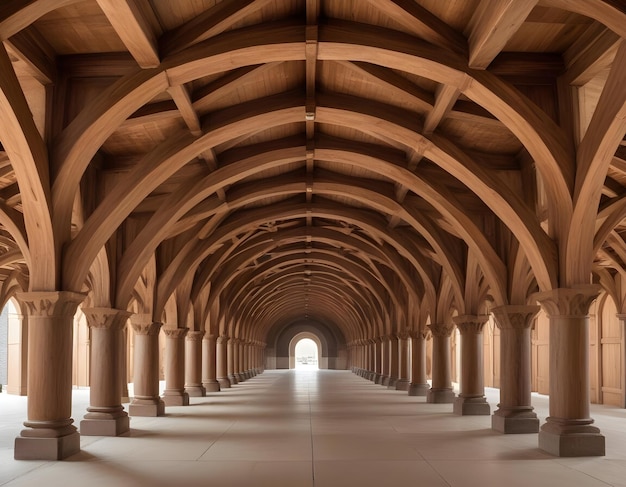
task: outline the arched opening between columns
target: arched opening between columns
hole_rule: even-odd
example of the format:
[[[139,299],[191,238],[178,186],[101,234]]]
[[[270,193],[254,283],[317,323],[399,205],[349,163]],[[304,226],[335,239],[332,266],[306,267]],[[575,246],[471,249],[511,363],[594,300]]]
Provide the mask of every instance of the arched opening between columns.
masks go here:
[[[328,368],[328,364],[321,364],[321,356],[322,345],[320,340],[315,334],[308,332],[301,332],[294,336],[290,342],[289,347],[289,369],[302,369],[315,370],[324,368]],[[304,353],[298,353],[299,350],[304,350]],[[313,346],[306,346],[310,344]]]

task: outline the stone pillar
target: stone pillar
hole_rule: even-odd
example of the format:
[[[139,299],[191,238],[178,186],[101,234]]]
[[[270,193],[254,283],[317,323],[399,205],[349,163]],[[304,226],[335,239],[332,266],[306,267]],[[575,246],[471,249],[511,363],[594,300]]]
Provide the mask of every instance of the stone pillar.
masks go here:
[[[80,434],[91,436],[118,436],[127,434],[130,430],[128,416],[121,403],[121,377],[118,370],[111,364],[119,364],[121,352],[120,345],[120,337],[131,313],[124,310],[105,308],[83,308],[84,313],[91,332],[90,395],[90,405],[87,409],[87,413],[80,424]]]
[[[487,315],[481,316],[458,316],[453,319],[459,331],[461,344],[461,366],[460,395],[454,400],[453,413],[459,415],[490,415],[490,407],[484,395],[483,333],[483,328],[488,319]]]
[[[396,385],[398,381],[399,377],[399,341],[397,336],[391,335],[389,338],[389,343],[388,347],[389,353],[389,363],[390,369],[389,374],[390,376],[388,385],[388,389],[396,389]]]
[[[382,338],[378,336],[375,340],[375,374],[373,379],[374,383],[379,384],[381,383],[383,377],[382,364]]]
[[[21,314],[9,314],[8,352],[8,359],[7,370],[8,374],[7,393],[12,395],[27,396],[28,367],[28,317]],[[17,320],[13,327],[11,324],[12,320]]]
[[[192,397],[202,397],[206,396],[206,392],[202,384],[202,341],[205,331],[202,330],[198,331],[190,331],[187,335],[185,343],[185,391]]]
[[[29,328],[28,351],[28,394],[26,427],[15,440],[14,458],[18,460],[60,460],[80,451],[80,438],[71,418],[72,386],[72,346],[73,320],[78,304],[85,298],[82,294],[67,292],[31,292],[17,293],[17,297],[28,317]]]
[[[129,327],[123,327],[119,335],[119,369],[121,392],[121,402],[124,403],[130,402],[128,384],[128,369],[127,365],[128,353],[128,339]]]
[[[451,379],[450,346],[450,337],[454,329],[453,323],[430,324],[429,326],[433,339],[432,372],[432,386],[427,394],[427,403],[453,403],[455,396],[452,386]]]
[[[381,339],[381,357],[382,375],[381,379],[380,384],[384,386],[388,386],[390,378],[390,356],[389,337],[384,335]]]
[[[426,396],[430,387],[427,382],[426,369],[426,340],[428,336],[428,332],[416,331],[410,334],[411,340],[412,357],[411,368],[411,382],[409,386],[408,393],[409,396]]]
[[[219,336],[216,340],[216,374],[220,389],[229,388],[231,387],[231,383],[228,377],[228,355],[227,348],[228,336]]]
[[[151,417],[162,416],[165,412],[165,406],[159,395],[159,333],[162,323],[158,322],[145,321],[146,317],[140,317],[136,315],[131,318],[131,323],[135,333],[134,354],[134,372],[133,376],[134,390],[134,397],[129,406],[129,416],[146,416]]]
[[[543,306],[550,318],[550,393],[549,416],[539,432],[539,447],[547,452],[557,456],[605,456],[605,439],[598,428],[592,426],[593,420],[590,415],[589,344],[589,307],[599,294],[600,287],[596,285],[582,285],[572,288],[562,288],[535,294],[534,298]]]
[[[238,350],[237,343],[237,339],[233,338],[229,338],[227,342],[227,368],[228,378],[231,384],[238,384],[238,380],[235,374],[235,368],[238,363],[237,350]]]
[[[399,377],[396,386],[396,390],[408,391],[410,383],[409,378],[409,337],[408,333],[404,333],[399,336],[398,346],[399,360]]]
[[[621,404],[621,408],[626,408],[626,314],[618,314],[616,315],[620,322],[622,329],[622,354],[621,361],[622,359],[621,378],[622,397]]]
[[[492,309],[496,324],[500,330],[500,402],[492,417],[492,429],[506,434],[525,433],[537,433],[539,429],[539,420],[531,404],[531,326],[536,315],[541,308],[538,306],[500,306]]]
[[[165,390],[163,394],[163,401],[166,406],[184,406],[189,405],[189,396],[185,389],[185,338],[188,332],[188,328],[177,328],[175,329],[163,329],[166,337],[165,348]]]
[[[216,378],[216,339],[215,335],[205,334],[202,344],[202,385],[205,389],[206,392],[220,392],[220,385]]]
[[[236,345],[237,352],[236,353],[237,361],[235,364],[235,375],[240,383],[246,381],[245,374],[244,362],[245,350],[245,344],[242,339],[238,339]]]

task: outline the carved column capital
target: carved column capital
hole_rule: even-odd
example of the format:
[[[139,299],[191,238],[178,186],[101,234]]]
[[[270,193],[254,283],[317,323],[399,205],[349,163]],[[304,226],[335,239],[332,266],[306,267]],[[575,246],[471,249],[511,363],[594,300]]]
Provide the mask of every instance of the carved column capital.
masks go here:
[[[216,335],[205,332],[204,339],[210,341],[215,341],[216,339]]]
[[[81,308],[86,318],[89,328],[118,330],[122,330],[125,328],[128,318],[133,314],[125,310],[114,309],[101,307],[102,308]]]
[[[133,329],[137,335],[158,335],[163,323],[157,322],[147,323],[135,322],[131,323]]]
[[[224,335],[221,335],[216,338],[217,344],[225,344],[228,342],[229,338],[228,336]]]
[[[453,321],[459,330],[460,334],[478,334],[482,333],[483,328],[489,317],[488,315],[465,315],[461,316],[453,317]]]
[[[601,290],[601,286],[594,284],[588,284],[567,288],[560,288],[550,291],[535,293],[532,297],[541,304],[549,316],[586,317],[589,313],[590,304],[597,298]]]
[[[73,316],[78,306],[85,298],[85,294],[63,291],[43,291],[39,292],[34,292],[16,293],[16,297],[30,317],[46,317],[50,318],[60,316]]]
[[[430,338],[431,332],[430,330],[426,329],[424,330],[411,330],[408,335],[412,338],[424,340],[428,340]]]
[[[190,330],[187,334],[187,340],[194,341],[201,341],[205,334],[205,330]]]
[[[166,336],[166,337],[174,339],[181,339],[185,337],[189,331],[188,328],[176,328],[172,329],[165,329],[163,330]]]
[[[500,329],[510,329],[521,330],[530,328],[536,315],[540,310],[540,306],[536,305],[532,306],[520,305],[507,305],[503,306],[499,306],[491,309],[492,313],[493,313],[496,325]]]
[[[433,337],[450,337],[454,329],[454,323],[439,323],[437,324],[433,324],[427,325],[431,332]]]

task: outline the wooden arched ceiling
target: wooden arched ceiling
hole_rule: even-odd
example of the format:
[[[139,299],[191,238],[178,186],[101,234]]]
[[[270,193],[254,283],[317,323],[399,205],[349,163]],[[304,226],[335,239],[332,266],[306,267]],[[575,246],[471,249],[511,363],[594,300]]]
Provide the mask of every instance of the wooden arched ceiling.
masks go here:
[[[174,293],[182,316],[189,303],[212,330],[262,341],[274,325],[307,318],[335,325],[349,341],[421,326],[428,315],[433,322],[451,306],[461,314],[477,313],[485,298],[499,305],[525,300],[525,292],[574,284],[595,271],[603,284],[626,271],[626,121],[626,6],[613,0],[520,0],[516,2],[412,0],[34,0],[1,2],[0,9],[0,277],[4,299],[18,287],[45,290],[99,290],[98,303],[126,309],[147,266],[156,274],[155,286],[140,283],[157,321]]]

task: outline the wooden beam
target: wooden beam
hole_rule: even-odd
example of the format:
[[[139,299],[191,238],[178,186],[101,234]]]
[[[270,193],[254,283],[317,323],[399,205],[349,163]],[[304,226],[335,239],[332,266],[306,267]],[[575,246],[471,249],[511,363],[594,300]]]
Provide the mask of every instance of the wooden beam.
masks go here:
[[[406,78],[384,67],[362,62],[336,61],[337,63],[370,80],[374,81],[383,87],[391,90],[403,96],[408,96],[421,107],[419,108],[426,112],[432,110],[434,103],[434,98],[432,94],[416,85]]]
[[[0,40],[6,40],[29,26],[43,16],[54,10],[59,9],[79,2],[83,0],[5,0],[0,3]]]
[[[584,34],[577,39],[574,43],[563,55],[567,71],[564,77],[567,82],[572,85],[581,86],[587,83],[603,70],[609,67],[614,58],[621,39],[618,35],[601,24],[596,22],[590,26]]]
[[[167,89],[168,92],[172,97],[186,125],[194,136],[199,136],[203,134],[199,119],[194,109],[188,92],[184,85],[175,85],[177,86],[172,86]]]
[[[395,21],[398,22],[415,35],[419,36],[432,44],[463,54],[467,54],[467,43],[463,35],[455,30],[428,10],[417,3],[413,0],[366,0],[374,7]]]
[[[445,117],[449,112],[460,95],[460,91],[455,87],[450,85],[440,84],[437,89],[435,105],[426,118],[423,129],[423,134],[431,134]]]
[[[537,0],[482,0],[472,17],[468,26],[470,33],[468,37],[469,43],[469,67],[476,69],[486,69],[494,58],[501,52],[508,41],[517,31],[537,3]]]
[[[215,102],[226,95],[259,77],[269,70],[273,69],[283,62],[271,62],[269,63],[253,66],[248,66],[236,69],[221,77],[215,81],[196,91],[193,95],[194,100],[193,105],[195,110],[200,113],[211,110]]]
[[[231,0],[219,3],[177,28],[165,34],[160,41],[160,46],[164,56],[168,56],[177,53],[194,44],[215,36],[225,31],[233,25],[274,0]]]
[[[55,61],[55,52],[48,42],[32,27],[28,27],[12,36],[11,38],[5,41],[7,52],[22,61],[26,64],[33,77],[43,84],[50,84],[55,82],[57,77],[57,71]]]
[[[128,50],[142,68],[149,68],[158,66],[160,63],[157,40],[154,32],[137,7],[133,0],[97,0],[98,4]]]

